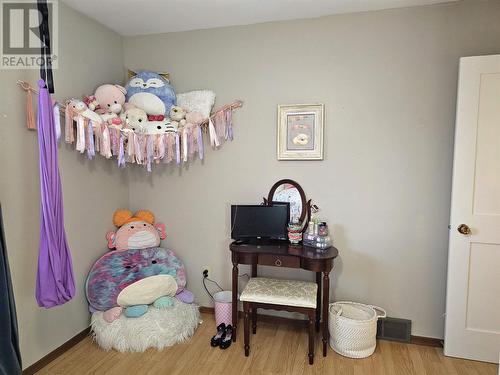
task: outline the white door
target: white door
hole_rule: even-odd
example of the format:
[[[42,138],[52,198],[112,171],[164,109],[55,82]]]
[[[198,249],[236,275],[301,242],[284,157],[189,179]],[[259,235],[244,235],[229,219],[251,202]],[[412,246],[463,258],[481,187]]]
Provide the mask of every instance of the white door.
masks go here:
[[[448,264],[444,355],[498,363],[500,350],[500,55],[493,56],[468,57],[460,59],[456,122]]]

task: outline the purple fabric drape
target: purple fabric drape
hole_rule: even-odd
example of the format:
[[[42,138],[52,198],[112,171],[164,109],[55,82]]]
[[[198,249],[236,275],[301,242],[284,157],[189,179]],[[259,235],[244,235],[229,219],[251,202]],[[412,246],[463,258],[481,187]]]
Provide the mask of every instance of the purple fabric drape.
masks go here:
[[[40,214],[40,241],[36,290],[36,298],[39,306],[48,308],[63,304],[72,298],[75,292],[75,286],[70,251],[67,241],[64,227],[62,193],[58,162],[58,154],[54,115],[52,100],[43,80],[38,81],[39,91],[37,124],[38,132],[41,199]]]

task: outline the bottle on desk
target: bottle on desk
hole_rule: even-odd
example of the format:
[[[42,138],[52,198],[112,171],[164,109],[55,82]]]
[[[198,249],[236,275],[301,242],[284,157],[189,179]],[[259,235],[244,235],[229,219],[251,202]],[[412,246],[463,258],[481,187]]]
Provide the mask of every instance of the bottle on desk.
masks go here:
[[[320,222],[316,218],[316,222],[311,220],[308,225],[308,230],[303,236],[303,244],[306,246],[314,247],[322,250],[327,249],[332,246],[331,243],[331,239],[328,233],[328,228],[326,222]]]

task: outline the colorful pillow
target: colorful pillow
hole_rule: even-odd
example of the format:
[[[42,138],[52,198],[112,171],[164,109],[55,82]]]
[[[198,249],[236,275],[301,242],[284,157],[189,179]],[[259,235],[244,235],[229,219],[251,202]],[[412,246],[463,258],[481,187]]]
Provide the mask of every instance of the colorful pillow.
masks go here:
[[[86,285],[86,293],[87,299],[92,309],[100,311],[105,311],[111,308],[118,306],[118,296],[123,289],[132,284],[150,276],[159,275],[168,275],[172,276],[177,284],[177,293],[181,292],[186,285],[186,277],[184,265],[180,259],[170,250],[157,247],[143,249],[120,250],[108,252],[96,261],[87,278]]]

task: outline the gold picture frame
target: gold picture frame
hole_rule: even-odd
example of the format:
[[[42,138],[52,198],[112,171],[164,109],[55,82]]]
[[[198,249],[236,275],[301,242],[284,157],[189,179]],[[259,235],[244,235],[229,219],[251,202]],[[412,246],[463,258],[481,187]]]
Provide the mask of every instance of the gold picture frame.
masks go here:
[[[277,160],[323,160],[323,142],[324,120],[324,104],[308,104],[278,105],[277,144]]]

